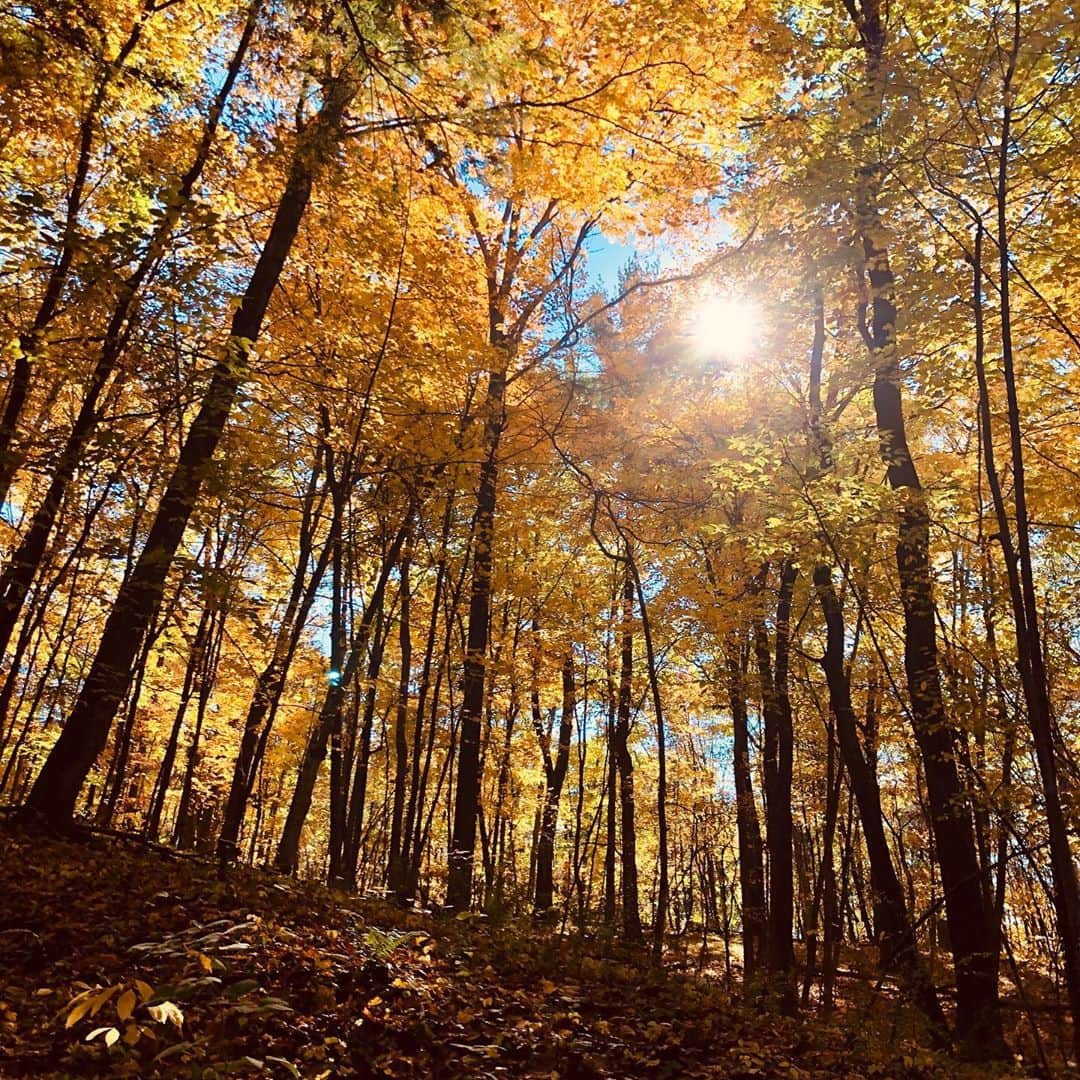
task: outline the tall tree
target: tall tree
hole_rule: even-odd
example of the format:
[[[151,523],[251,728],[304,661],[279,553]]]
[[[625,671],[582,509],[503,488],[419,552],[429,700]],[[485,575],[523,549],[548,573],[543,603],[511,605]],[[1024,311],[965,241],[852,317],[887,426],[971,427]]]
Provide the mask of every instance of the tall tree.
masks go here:
[[[844,0],[857,32],[864,60],[864,95],[867,113],[856,144],[860,151],[855,187],[855,219],[868,289],[868,322],[864,330],[874,372],[873,399],[881,453],[890,486],[901,495],[896,560],[904,612],[905,666],[912,724],[925,771],[936,849],[940,866],[957,983],[957,1038],[965,1053],[978,1059],[1000,1057],[1005,1053],[999,1004],[997,935],[992,912],[982,891],[970,807],[956,764],[957,733],[946,720],[940,681],[930,560],[930,517],[926,498],[908,442],[903,406],[894,276],[878,201],[883,168],[874,155],[872,133],[887,92],[888,69],[885,13],[877,0]]]
[[[197,415],[192,423],[135,568],[121,588],[109,614],[96,655],[77,702],[30,793],[23,812],[59,827],[70,821],[81,785],[106,741],[115,713],[133,678],[132,665],[144,632],[158,609],[167,576],[244,377],[250,353],[259,336],[269,303],[307,208],[316,175],[337,145],[345,110],[360,86],[354,73],[347,69],[324,83],[322,105],[298,135],[287,178],[273,220]]]

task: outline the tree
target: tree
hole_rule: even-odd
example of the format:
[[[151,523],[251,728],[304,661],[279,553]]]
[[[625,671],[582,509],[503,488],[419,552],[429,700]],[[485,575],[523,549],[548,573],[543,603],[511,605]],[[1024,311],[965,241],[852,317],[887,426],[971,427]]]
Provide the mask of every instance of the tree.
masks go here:
[[[79,699],[25,803],[25,813],[60,826],[70,820],[82,782],[106,741],[117,708],[132,679],[131,665],[143,634],[161,602],[167,572],[180,541],[237,394],[249,354],[259,335],[270,299],[310,200],[315,174],[335,145],[346,107],[359,88],[351,72],[346,71],[324,84],[324,99],[316,116],[301,131],[273,222],[230,329],[230,334],[159,506],[138,563],[115,600]]]

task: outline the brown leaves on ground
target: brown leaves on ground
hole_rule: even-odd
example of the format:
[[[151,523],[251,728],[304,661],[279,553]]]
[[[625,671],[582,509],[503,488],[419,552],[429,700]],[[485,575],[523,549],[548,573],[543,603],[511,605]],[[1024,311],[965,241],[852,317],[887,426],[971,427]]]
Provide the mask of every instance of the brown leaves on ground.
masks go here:
[[[0,833],[0,951],[6,961],[0,983],[0,1076],[389,1077],[785,1077],[942,1075],[934,1058],[866,1053],[840,1030],[813,1019],[800,1023],[742,1009],[715,981],[680,975],[528,927],[494,927],[479,919],[455,920],[422,916],[240,868],[221,880],[212,865],[100,836],[77,844],[4,828]]]

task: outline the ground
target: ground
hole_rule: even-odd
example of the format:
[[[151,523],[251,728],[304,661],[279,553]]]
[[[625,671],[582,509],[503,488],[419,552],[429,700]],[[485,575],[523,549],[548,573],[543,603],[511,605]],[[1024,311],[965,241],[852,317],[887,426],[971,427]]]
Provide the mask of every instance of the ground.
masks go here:
[[[786,1020],[740,1005],[719,979],[653,965],[608,945],[559,936],[553,929],[417,914],[252,870],[232,870],[222,879],[213,864],[108,836],[63,840],[0,826],[0,1052],[0,1077],[136,1076],[235,1077],[786,1077],[941,1077],[961,1074],[961,1068],[906,1039],[895,1007],[882,998],[874,1008],[846,1008],[827,1021],[812,1013],[802,1020]]]

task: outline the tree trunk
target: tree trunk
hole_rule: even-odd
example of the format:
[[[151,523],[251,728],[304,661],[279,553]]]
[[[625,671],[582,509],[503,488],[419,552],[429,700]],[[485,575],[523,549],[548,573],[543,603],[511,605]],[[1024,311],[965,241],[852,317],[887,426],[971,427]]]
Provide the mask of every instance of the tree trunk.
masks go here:
[[[828,966],[828,955],[833,936],[829,929],[829,918],[835,916],[835,892],[836,882],[834,858],[835,837],[843,774],[836,764],[834,720],[831,716],[826,725],[827,753],[826,778],[826,806],[823,826],[822,849],[819,872],[815,882],[809,913],[805,921],[804,936],[806,943],[806,964],[800,1004],[808,1006],[813,982],[816,976],[817,957],[819,937],[823,937],[824,967]],[[831,1008],[831,995],[825,995],[825,1007]],[[825,935],[820,934],[819,927],[823,920],[825,925]],[[824,907],[824,920],[821,912]]]
[[[657,738],[657,758],[658,776],[657,791],[658,867],[657,900],[653,933],[653,953],[656,960],[661,960],[668,913],[670,886],[669,880],[668,855],[666,752],[666,734],[655,654],[645,594],[633,552],[628,543],[626,550],[629,571],[633,579],[642,623],[643,638],[646,650],[647,672],[654,709]]]
[[[322,408],[323,424],[328,438],[326,450],[327,485],[331,492],[332,509],[329,542],[331,553],[330,669],[328,675],[331,685],[338,684],[341,692],[327,694],[327,705],[331,710],[326,717],[330,746],[329,848],[329,881],[336,881],[339,869],[338,863],[344,840],[348,786],[342,744],[342,714],[346,689],[342,682],[346,637],[344,595],[344,558],[343,537],[346,509],[346,490],[352,479],[348,462],[342,461],[340,472],[335,475],[335,453],[329,441],[330,424],[328,410]]]
[[[194,160],[181,180],[177,194],[162,216],[137,267],[124,283],[105,331],[102,349],[74,425],[56,462],[48,489],[21,542],[0,578],[0,656],[4,653],[32,582],[42,563],[50,536],[65,495],[97,426],[100,398],[117,365],[127,338],[127,329],[140,287],[160,259],[183,208],[189,204],[195,187],[208,159],[215,134],[228,97],[241,69],[254,29],[261,0],[256,0],[249,11],[241,37],[209,113]],[[0,446],[0,460],[5,456]]]
[[[891,488],[901,494],[896,558],[904,616],[905,668],[913,728],[925,771],[935,843],[940,864],[957,986],[956,1034],[963,1054],[977,1060],[1000,1058],[1007,1053],[1001,1027],[998,985],[998,935],[982,889],[970,808],[955,762],[956,731],[946,720],[941,689],[934,616],[929,509],[908,444],[902,398],[893,277],[878,201],[881,169],[871,156],[871,131],[868,125],[860,135],[867,159],[859,168],[856,191],[856,221],[869,287],[870,320],[865,332],[874,370],[873,398],[881,453]],[[857,13],[854,0],[848,0],[849,11],[858,14],[857,25],[865,58],[866,89],[876,117],[880,115],[887,76],[885,68],[886,32],[879,0],[861,0]]]
[[[841,753],[857,805],[870,867],[871,884],[874,896],[874,933],[877,940],[882,975],[895,970],[915,1003],[931,1022],[937,1043],[948,1042],[948,1028],[928,972],[919,954],[901,883],[896,871],[885,834],[877,779],[860,745],[847,670],[844,664],[845,632],[843,612],[827,566],[819,565],[815,568],[813,580],[826,625],[826,645],[823,663]]]
[[[553,905],[554,889],[553,874],[556,832],[561,794],[568,766],[576,700],[573,659],[568,653],[562,667],[562,707],[556,755],[552,762],[547,732],[537,731],[544,757],[545,785],[537,852],[536,888],[534,909],[537,915],[544,915]]]
[[[199,682],[196,721],[188,751],[178,807],[172,835],[173,845],[183,849],[193,847],[202,836],[198,820],[209,821],[208,817],[199,818],[209,807],[195,807],[194,785],[195,773],[200,757],[202,735],[207,709],[216,678],[217,668],[227,617],[227,610],[224,604],[216,612],[207,635],[207,645],[203,652],[198,678]]]
[[[371,752],[371,743],[377,696],[376,682],[381,668],[389,626],[383,631],[381,613],[376,620],[366,680],[367,689],[364,699],[364,706],[360,729],[359,752],[356,756],[351,792],[345,791],[341,797],[348,795],[348,805],[341,851],[331,848],[329,882],[350,891],[357,889],[357,871],[362,844]]]
[[[764,724],[764,780],[766,799],[766,844],[769,855],[769,888],[766,941],[766,963],[771,987],[783,1012],[792,1014],[797,1006],[794,979],[794,949],[792,930],[794,917],[793,832],[791,793],[793,761],[793,729],[788,684],[788,665],[791,605],[797,569],[791,561],[785,561],[781,570],[776,619],[775,664],[770,657],[768,637],[763,618],[755,618],[754,639],[762,693]]]
[[[192,643],[178,705],[152,794],[150,805],[143,828],[144,834],[150,841],[157,841],[159,837],[163,812],[171,782],[173,769],[188,705],[204,661],[212,617],[212,610],[208,601],[205,606]]]
[[[996,197],[1003,376],[1005,384],[1011,456],[1017,548],[1012,552],[1011,534],[998,483],[990,480],[998,521],[998,533],[1007,566],[1015,619],[1019,670],[1042,784],[1049,839],[1054,905],[1069,1003],[1073,1021],[1073,1057],[1080,1061],[1080,888],[1061,797],[1062,784],[1055,746],[1055,725],[1040,629],[1038,600],[1034,580],[1020,410],[1012,335],[1010,289],[1011,267],[1007,213],[1009,156],[1014,105],[1012,84],[1020,47],[1021,7],[1019,0],[1013,0],[1013,37],[1003,84],[1003,109],[999,148]],[[977,346],[983,419],[982,427],[988,477],[994,472],[992,431],[980,341]],[[981,320],[981,267],[977,248],[975,262],[976,317]]]
[[[286,184],[265,243],[232,324],[229,339],[214,369],[211,382],[190,429],[135,568],[123,585],[109,613],[98,649],[76,704],[36,780],[22,813],[61,829],[70,824],[81,785],[106,741],[118,706],[133,679],[132,664],[146,630],[160,606],[165,581],[231,411],[255,341],[259,337],[266,311],[308,204],[316,171],[336,144],[343,114],[357,87],[347,76],[327,84],[321,109],[299,137]]]
[[[619,770],[615,744],[616,740],[616,697],[613,685],[609,685],[609,702],[607,722],[606,801],[606,823],[604,865],[604,896],[603,921],[605,926],[611,927],[615,925],[617,909],[616,876],[617,854],[617,800]]]
[[[399,638],[400,672],[394,730],[394,783],[388,863],[388,886],[393,895],[400,895],[405,881],[404,846],[404,818],[409,745],[407,729],[412,652],[410,622],[410,610],[411,598],[409,576],[411,557],[410,547],[406,547],[400,569],[400,595]]]
[[[628,565],[624,563],[624,572],[618,700],[614,737],[614,750],[618,768],[621,817],[622,920],[624,940],[632,944],[641,944],[644,940],[639,910],[634,791],[633,762],[628,743],[632,700],[634,584]]]
[[[443,512],[431,612],[416,698],[416,705],[411,754],[411,772],[408,801],[403,829],[402,847],[403,879],[396,899],[401,904],[412,897],[415,889],[413,867],[420,859],[414,849],[426,786],[435,729],[434,703],[428,723],[430,739],[427,751],[422,755],[425,718],[428,714],[428,698],[432,690],[432,671],[438,638],[439,610],[443,599],[447,573],[448,544],[453,525],[454,491],[451,485]],[[447,619],[447,642],[450,637],[450,620]]]
[[[446,903],[451,910],[464,911],[471,907],[477,821],[481,789],[480,741],[483,713],[491,599],[492,556],[498,479],[498,453],[505,417],[506,372],[489,371],[484,432],[485,455],[481,467],[477,496],[473,548],[473,560],[464,675],[464,684],[458,740],[458,759]]]
[[[746,667],[745,651],[732,637],[727,652],[728,693],[733,725],[733,758],[738,840],[743,949],[743,976],[746,987],[752,985],[761,972],[765,957],[766,906],[763,844],[753,787],[753,772],[750,760],[748,718],[745,683]]]
[[[324,544],[310,578],[306,578],[306,569],[313,545],[312,533],[315,527],[315,502],[322,451],[320,446],[312,471],[304,502],[297,565],[291,589],[277,634],[271,659],[259,674],[245,720],[240,746],[234,766],[217,846],[218,857],[223,864],[239,857],[239,839],[247,806],[274,715],[304,626],[332,553],[332,544]]]
[[[86,112],[81,123],[72,183],[67,196],[60,251],[48,275],[45,289],[29,331],[19,335],[4,410],[0,417],[0,504],[5,502],[19,463],[14,447],[18,426],[29,392],[35,355],[43,343],[45,332],[56,315],[80,244],[76,228],[90,169],[94,137],[105,98],[116,76],[124,71],[128,58],[139,42],[148,19],[158,9],[155,0],[145,0],[127,37],[112,59],[104,63],[104,68],[97,80]]]
[[[361,660],[366,652],[376,614],[381,612],[384,594],[391,571],[397,562],[411,518],[411,507],[382,561],[379,575],[359,626],[354,634],[347,658],[336,678],[332,678],[316,723],[311,733],[300,764],[296,784],[275,857],[275,866],[282,873],[292,874],[297,871],[301,832],[309,811],[319,770],[326,756],[328,743],[335,724],[339,721],[341,708],[347,688],[354,680]]]

